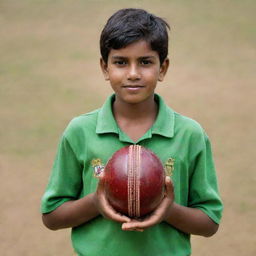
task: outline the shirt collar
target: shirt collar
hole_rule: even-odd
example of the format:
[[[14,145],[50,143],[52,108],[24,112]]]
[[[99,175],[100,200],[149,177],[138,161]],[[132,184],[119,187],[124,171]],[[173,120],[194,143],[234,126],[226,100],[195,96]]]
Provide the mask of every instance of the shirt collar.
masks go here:
[[[110,133],[119,133],[119,129],[113,114],[112,109],[112,105],[114,101],[115,97],[115,94],[114,94],[109,97],[108,98],[99,111],[97,121],[96,132],[97,134]]]
[[[157,94],[155,94],[155,100],[158,104],[159,110],[158,109],[158,114],[156,120],[151,129],[152,130],[152,134],[157,134],[166,137],[170,138],[174,136],[174,123],[175,125],[174,111],[166,105],[162,97]]]
[[[173,137],[174,133],[174,111],[166,105],[163,99],[159,95],[155,94],[155,99],[158,104],[159,108],[157,118],[155,122],[151,128],[151,133],[153,134],[157,134],[166,137],[170,138]],[[110,133],[114,133],[119,134],[119,129],[114,117],[112,110],[112,104],[115,98],[115,96],[113,93],[106,101],[102,107],[99,111],[97,120],[96,133],[99,134]]]

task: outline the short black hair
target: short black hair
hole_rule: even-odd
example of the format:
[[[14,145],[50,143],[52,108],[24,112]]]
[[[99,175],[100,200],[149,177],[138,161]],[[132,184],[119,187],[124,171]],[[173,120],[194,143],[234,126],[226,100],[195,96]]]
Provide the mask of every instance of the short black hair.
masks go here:
[[[160,61],[160,64],[162,64],[168,54],[168,35],[167,28],[170,29],[169,25],[166,21],[161,18],[149,13],[142,9],[130,8],[126,8],[118,11],[113,14],[108,20],[105,26],[102,31],[100,39],[100,49],[102,58],[106,64],[107,62],[109,53],[111,49],[118,49],[126,47],[130,44],[140,40],[144,40],[150,44],[152,50],[158,52]]]

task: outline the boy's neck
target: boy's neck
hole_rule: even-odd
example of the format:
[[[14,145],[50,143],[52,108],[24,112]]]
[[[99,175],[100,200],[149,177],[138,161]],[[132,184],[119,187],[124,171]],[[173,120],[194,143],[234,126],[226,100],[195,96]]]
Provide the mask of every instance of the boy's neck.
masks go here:
[[[158,106],[154,99],[154,95],[153,95],[145,101],[135,104],[127,103],[122,101],[117,98],[115,100],[113,104],[113,112],[116,119],[124,119],[134,121],[149,119],[155,120],[158,112]]]
[[[139,140],[153,125],[156,119],[158,111],[158,106],[154,99],[154,94],[152,97],[142,102],[135,104],[124,102],[117,99],[114,101],[113,108],[113,112],[117,123],[120,129],[125,133],[135,142]]]

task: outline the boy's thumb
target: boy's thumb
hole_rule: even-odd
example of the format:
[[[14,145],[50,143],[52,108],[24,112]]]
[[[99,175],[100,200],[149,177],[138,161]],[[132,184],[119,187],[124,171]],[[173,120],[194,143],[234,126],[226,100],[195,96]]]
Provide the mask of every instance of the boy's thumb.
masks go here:
[[[168,176],[166,176],[165,182],[166,192],[166,196],[171,197],[173,196],[174,190],[174,186],[172,181],[170,177]]]

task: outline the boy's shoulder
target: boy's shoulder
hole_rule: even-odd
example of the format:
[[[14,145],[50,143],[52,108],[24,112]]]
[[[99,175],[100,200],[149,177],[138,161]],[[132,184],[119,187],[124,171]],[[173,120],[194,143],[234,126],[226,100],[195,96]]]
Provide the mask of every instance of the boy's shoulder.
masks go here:
[[[100,110],[100,108],[96,109],[87,113],[82,114],[75,117],[70,121],[70,125],[78,125],[78,126],[82,124],[83,126],[83,124],[91,121],[95,121],[97,118],[98,113]]]
[[[78,133],[82,131],[82,132],[86,131],[90,131],[90,130],[95,128],[96,126],[97,119],[98,115],[98,113],[100,110],[101,109],[97,109],[90,112],[74,117],[68,124],[64,132],[64,135],[68,135],[67,136],[74,133]]]
[[[202,127],[200,123],[195,120],[191,118],[175,112],[174,114],[175,116],[175,126],[174,135],[178,141],[182,141],[183,145],[187,145],[187,147],[191,149],[191,152],[195,153],[204,150],[206,144],[210,142],[209,138],[203,127]]]
[[[199,122],[189,117],[184,115],[177,112],[174,112],[175,120],[175,130],[177,131],[181,131],[194,135],[205,135],[205,131]]]

